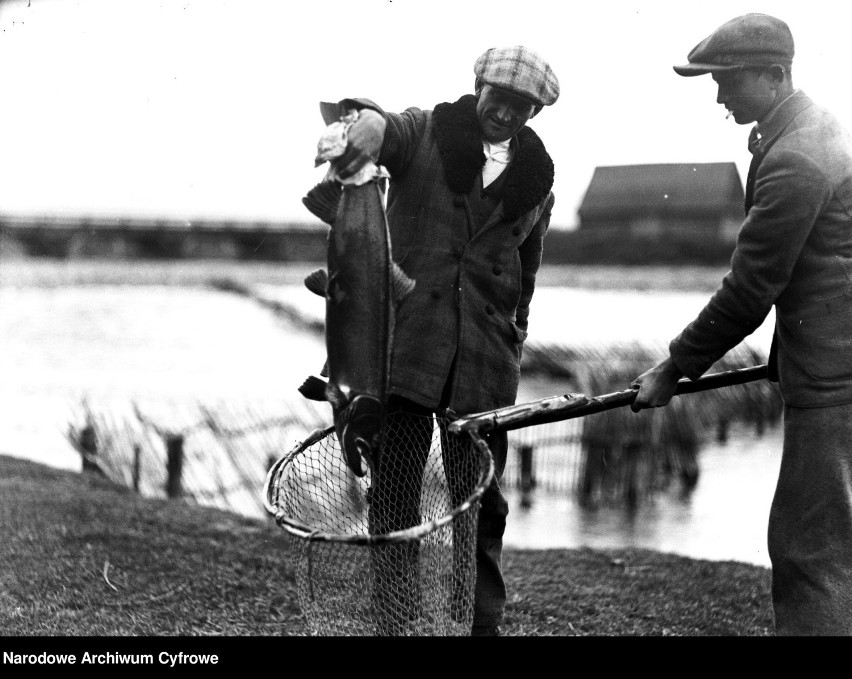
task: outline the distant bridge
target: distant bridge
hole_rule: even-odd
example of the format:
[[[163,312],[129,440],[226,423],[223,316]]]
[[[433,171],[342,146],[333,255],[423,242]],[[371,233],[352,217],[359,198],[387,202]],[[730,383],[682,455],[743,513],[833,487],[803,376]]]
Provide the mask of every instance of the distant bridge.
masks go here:
[[[299,262],[325,261],[328,227],[321,223],[295,223],[275,221],[120,217],[89,217],[0,215],[0,249],[5,253],[63,258],[134,258],[179,259],[202,258],[247,259]]]

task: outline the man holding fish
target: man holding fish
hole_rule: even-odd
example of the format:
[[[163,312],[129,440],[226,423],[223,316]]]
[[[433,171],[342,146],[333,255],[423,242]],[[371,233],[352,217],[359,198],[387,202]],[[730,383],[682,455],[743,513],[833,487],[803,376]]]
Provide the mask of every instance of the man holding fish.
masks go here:
[[[472,413],[513,404],[517,394],[522,346],[527,335],[529,309],[553,203],[554,166],[540,138],[527,125],[529,120],[558,99],[559,83],[551,68],[538,54],[522,46],[486,50],[474,63],[474,92],[427,110],[413,108],[390,114],[368,99],[346,99],[340,106],[360,112],[349,130],[346,150],[334,163],[342,181],[372,161],[390,171],[387,214],[395,262],[416,284],[398,304],[394,329],[388,411],[400,424],[392,429],[406,433],[400,440],[385,440],[384,450],[393,451],[394,458],[379,465],[411,465],[414,478],[421,474],[431,442],[431,428],[423,428],[424,415]],[[472,635],[498,635],[507,594],[501,570],[502,539],[509,507],[497,482],[506,462],[507,436],[504,431],[489,437],[497,475],[481,499],[476,554],[477,570]],[[420,521],[415,501],[405,521],[385,528],[397,530]],[[411,487],[410,493],[419,499],[419,488]]]
[[[753,155],[746,186],[746,218],[740,230],[729,273],[701,313],[669,344],[670,356],[634,381],[639,390],[632,407],[634,411],[668,404],[682,375],[695,380],[728,351],[761,325],[774,304],[776,311],[775,333],[769,359],[770,379],[778,381],[784,401],[784,441],[781,468],[769,519],[768,544],[772,567],[772,593],[777,635],[852,635],[852,140],[834,117],[793,86],[791,71],[795,43],[787,24],[765,14],[747,14],[724,24],[689,52],[687,64],[674,69],[681,76],[711,74],[718,87],[717,102],[725,106],[738,124],[753,124],[748,146]]]

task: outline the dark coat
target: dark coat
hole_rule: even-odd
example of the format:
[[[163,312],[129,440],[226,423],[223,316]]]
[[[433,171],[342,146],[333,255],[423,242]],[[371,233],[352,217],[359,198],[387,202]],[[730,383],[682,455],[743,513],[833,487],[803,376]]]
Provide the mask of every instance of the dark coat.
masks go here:
[[[388,123],[379,162],[392,174],[386,203],[394,258],[416,283],[413,293],[402,302],[397,312],[391,374],[392,392],[428,407],[437,407],[446,383],[451,380],[450,408],[461,415],[513,404],[517,395],[522,347],[527,334],[529,310],[553,203],[553,163],[537,134],[525,126],[513,140],[514,155],[503,184],[502,200],[484,224],[477,224],[469,200],[485,162],[474,95],[465,95],[456,102],[437,104],[431,112],[412,107],[400,114],[382,112]]]
[[[820,407],[852,402],[852,140],[836,119],[799,91],[784,102],[760,125],[761,139],[756,151],[752,205],[741,228],[729,271],[722,285],[696,319],[670,345],[671,356],[684,375],[696,379],[720,357],[760,326],[775,304],[779,383],[786,405],[800,407]]]

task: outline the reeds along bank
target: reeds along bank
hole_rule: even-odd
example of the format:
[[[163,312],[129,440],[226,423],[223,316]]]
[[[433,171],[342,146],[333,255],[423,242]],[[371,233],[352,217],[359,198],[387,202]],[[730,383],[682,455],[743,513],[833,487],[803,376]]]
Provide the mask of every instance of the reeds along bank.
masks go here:
[[[328,426],[328,412],[296,394],[288,403],[252,404],[161,403],[150,405],[82,402],[68,429],[68,440],[83,454],[88,469],[95,465],[115,481],[148,496],[176,496],[250,515],[265,517],[258,491],[271,464],[316,428]],[[622,407],[568,422],[543,425],[510,433],[510,458],[503,484],[531,487],[531,477],[537,486],[576,494],[577,501],[589,507],[605,502],[637,507],[647,496],[677,483],[687,492],[700,480],[700,447],[713,438],[724,438],[730,426],[737,423],[753,426],[758,432],[780,420],[782,405],[777,386],[765,381],[675,397],[667,407],[635,413]],[[532,345],[525,349],[524,372],[547,374],[571,390],[594,396],[628,389],[630,381],[660,359],[660,349],[636,345],[586,348],[553,346],[542,349]],[[711,373],[765,363],[765,357],[750,348],[738,348],[713,366]],[[517,466],[522,445],[532,455],[525,480]],[[175,450],[178,440],[182,459],[176,465]]]
[[[628,408],[619,408],[585,417],[579,438],[580,462],[574,476],[574,490],[580,503],[589,506],[605,503],[622,503],[630,507],[638,506],[649,494],[666,489],[676,482],[687,493],[698,483],[700,472],[700,448],[711,439],[724,440],[732,424],[752,426],[758,434],[779,421],[783,407],[777,385],[762,380],[752,383],[675,397],[666,407],[634,413]],[[540,362],[549,365],[559,365],[564,375],[569,375],[577,390],[590,396],[626,390],[633,379],[664,357],[663,349],[636,345],[565,349],[562,354],[552,346]],[[717,362],[708,372],[721,372],[765,363],[766,357],[752,348],[742,345]]]

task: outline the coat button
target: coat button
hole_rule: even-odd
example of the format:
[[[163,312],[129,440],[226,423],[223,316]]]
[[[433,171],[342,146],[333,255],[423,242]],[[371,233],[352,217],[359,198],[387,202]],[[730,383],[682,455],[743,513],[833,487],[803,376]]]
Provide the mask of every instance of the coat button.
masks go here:
[[[495,265],[492,270],[494,275],[499,277],[502,273],[502,267],[498,266]]]
[[[495,312],[495,308],[492,304],[488,304],[485,309],[487,314],[491,315]]]
[[[513,230],[512,232],[514,236],[518,236],[521,235],[522,231],[522,230],[520,226],[516,226]]]
[[[460,195],[456,195],[453,199],[453,205],[456,207],[463,207],[464,205],[464,197]]]
[[[441,298],[441,292],[437,289],[433,289],[430,294],[431,298],[434,300],[440,300]]]

